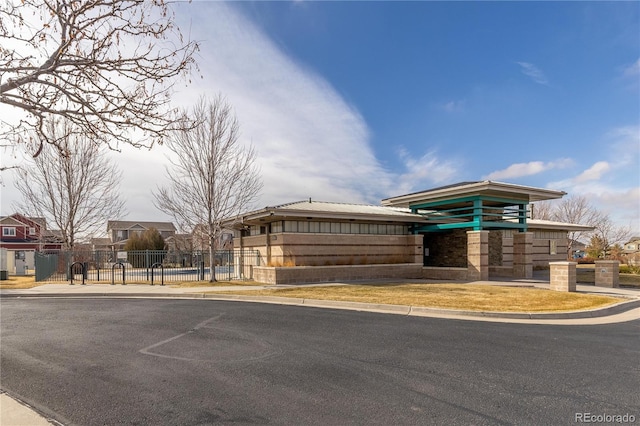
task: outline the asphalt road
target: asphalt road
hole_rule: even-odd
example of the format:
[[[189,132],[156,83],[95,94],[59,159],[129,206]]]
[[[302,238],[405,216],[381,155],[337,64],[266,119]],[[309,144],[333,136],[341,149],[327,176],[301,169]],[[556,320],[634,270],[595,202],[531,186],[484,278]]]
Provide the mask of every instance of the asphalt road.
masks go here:
[[[250,303],[186,300],[95,299],[1,299],[0,304],[0,387],[65,425],[117,425],[290,424],[321,425],[374,424],[392,425],[437,424],[575,424],[576,413],[595,415],[632,415],[640,424],[640,321],[598,326],[548,326],[476,322]]]

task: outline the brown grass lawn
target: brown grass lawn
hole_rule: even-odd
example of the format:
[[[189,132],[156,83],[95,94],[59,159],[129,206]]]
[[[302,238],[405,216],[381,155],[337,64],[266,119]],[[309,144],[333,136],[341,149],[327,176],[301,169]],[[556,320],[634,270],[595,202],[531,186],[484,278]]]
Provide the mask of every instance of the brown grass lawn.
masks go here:
[[[245,290],[242,294],[261,295],[370,303],[419,306],[440,308],[485,311],[526,312],[565,311],[596,308],[619,302],[621,299],[605,296],[558,292],[540,289],[516,287],[468,284],[377,284],[367,285],[327,286],[292,288],[265,290]],[[34,276],[18,277],[13,276],[4,281],[0,281],[0,289],[22,289],[34,287],[44,283],[36,283]],[[219,281],[213,284],[206,281],[165,283],[166,286],[195,288],[202,287],[239,285],[244,286],[256,285],[254,281],[238,282]]]
[[[25,289],[35,287],[42,284],[35,282],[35,276],[9,276],[8,280],[4,280],[0,281],[0,289]]]
[[[374,284],[366,285],[326,286],[247,291],[242,294],[277,296],[297,298],[403,305],[482,311],[523,312],[566,311],[595,308],[619,302],[624,299],[605,296],[558,292],[543,289],[469,284]]]

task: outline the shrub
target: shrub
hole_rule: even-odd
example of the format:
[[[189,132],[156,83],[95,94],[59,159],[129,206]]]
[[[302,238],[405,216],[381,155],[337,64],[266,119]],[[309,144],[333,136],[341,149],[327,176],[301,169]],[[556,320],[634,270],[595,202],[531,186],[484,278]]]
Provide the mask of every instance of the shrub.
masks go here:
[[[620,265],[620,269],[619,271],[620,273],[633,274],[640,275],[640,266],[628,265]]]

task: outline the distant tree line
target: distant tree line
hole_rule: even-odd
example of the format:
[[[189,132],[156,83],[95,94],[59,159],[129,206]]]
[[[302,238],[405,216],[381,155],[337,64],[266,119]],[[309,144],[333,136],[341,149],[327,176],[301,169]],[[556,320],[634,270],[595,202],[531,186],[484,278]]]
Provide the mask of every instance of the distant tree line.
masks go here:
[[[570,256],[573,251],[573,246],[576,241],[587,243],[586,251],[588,256],[595,259],[611,259],[622,260],[623,249],[622,244],[630,238],[631,230],[629,226],[619,226],[614,223],[608,214],[594,207],[585,196],[577,195],[572,195],[555,202],[545,201],[532,206],[531,215],[532,219],[548,220],[589,226],[595,228],[591,231],[569,231],[568,253]]]

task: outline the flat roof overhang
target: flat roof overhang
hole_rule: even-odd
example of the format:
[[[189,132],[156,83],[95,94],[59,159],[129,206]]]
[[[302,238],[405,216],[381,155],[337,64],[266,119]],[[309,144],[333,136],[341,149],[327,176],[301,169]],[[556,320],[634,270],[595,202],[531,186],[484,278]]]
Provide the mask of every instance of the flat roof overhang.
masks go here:
[[[591,226],[575,224],[559,222],[550,221],[537,219],[529,219],[528,224],[529,228],[534,229],[563,231],[572,232],[591,231],[595,229],[595,228]]]
[[[563,198],[566,193],[561,191],[490,181],[482,181],[457,184],[384,199],[380,203],[384,206],[410,208],[415,208],[421,205],[433,206],[440,203],[445,204],[450,208],[455,208],[457,200],[483,196],[487,202],[492,199],[501,200],[496,205],[503,204],[502,200],[507,200],[517,203],[527,204],[532,202]]]
[[[370,214],[329,212],[309,210],[291,210],[267,207],[267,208],[239,216],[226,222],[225,225],[237,228],[248,225],[262,225],[273,222],[284,220],[348,221],[374,222],[412,225],[418,223],[427,223],[427,219],[418,214],[408,213],[402,215],[392,214],[387,215],[383,214]]]

